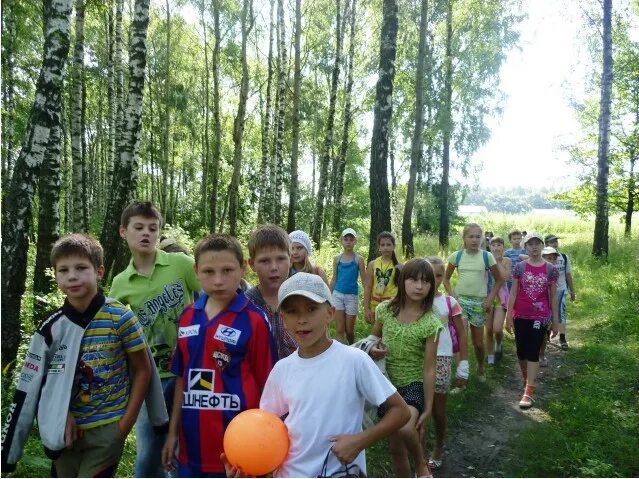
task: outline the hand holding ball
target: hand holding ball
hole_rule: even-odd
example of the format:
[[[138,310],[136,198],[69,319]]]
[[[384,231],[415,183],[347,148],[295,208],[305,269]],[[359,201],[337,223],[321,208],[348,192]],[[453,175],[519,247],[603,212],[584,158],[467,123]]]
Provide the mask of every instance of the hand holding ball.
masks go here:
[[[257,476],[266,474],[274,470],[283,463],[288,452],[289,444],[288,431],[282,420],[272,413],[258,409],[250,409],[239,414],[231,421],[226,429],[223,442],[224,451],[229,463],[240,469],[246,474]]]

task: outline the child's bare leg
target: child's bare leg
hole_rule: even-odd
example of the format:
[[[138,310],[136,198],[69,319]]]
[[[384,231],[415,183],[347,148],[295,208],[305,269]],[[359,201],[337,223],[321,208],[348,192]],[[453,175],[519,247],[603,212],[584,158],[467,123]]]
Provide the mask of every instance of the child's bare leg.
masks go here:
[[[354,330],[355,326],[356,316],[345,314],[345,329],[347,344],[354,344]]]
[[[493,317],[493,331],[495,342],[498,348],[500,347],[503,339],[503,329],[506,311],[501,306],[497,306],[495,310]]]
[[[393,464],[393,468],[395,473],[395,477],[412,477],[411,469],[407,451],[399,432],[396,432],[389,437],[389,450]]]
[[[335,339],[345,344],[346,344],[345,323],[345,310],[336,310],[335,315],[336,328],[335,335]]]
[[[443,454],[443,448],[447,422],[446,417],[446,405],[448,394],[434,393],[433,412],[433,416],[435,427],[435,446],[432,453],[432,458],[436,460],[440,460]]]
[[[478,327],[471,325],[471,335],[477,361],[478,367],[478,375],[484,375],[484,366],[485,350],[483,337],[484,335],[484,326]]]
[[[494,359],[494,350],[493,327],[493,310],[488,314],[487,319],[485,323],[486,337],[486,349],[488,357],[488,363],[491,364],[495,361],[491,361],[491,358]]]
[[[521,370],[524,383],[527,381],[528,373],[528,361],[519,359],[521,360],[517,361],[519,362],[520,370]]]
[[[398,432],[401,438],[405,448],[412,459],[415,469],[415,475],[419,477],[423,476],[429,473],[429,472],[422,444],[421,443],[416,425],[419,414],[416,408],[409,405],[411,417],[407,424],[402,427]],[[397,474],[397,477],[412,477],[409,469],[407,475]]]
[[[527,361],[527,385],[534,386],[536,385],[536,379],[538,375],[539,369],[539,362]]]
[[[544,361],[545,359],[545,354],[548,338],[548,336],[546,332],[544,332],[541,346],[539,356],[540,361]]]

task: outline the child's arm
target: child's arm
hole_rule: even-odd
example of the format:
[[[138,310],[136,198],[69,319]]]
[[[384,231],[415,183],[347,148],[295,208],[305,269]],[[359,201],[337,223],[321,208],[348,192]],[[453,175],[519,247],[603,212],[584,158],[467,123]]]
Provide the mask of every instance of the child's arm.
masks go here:
[[[183,395],[183,378],[178,376],[176,378],[171,417],[169,425],[169,429],[166,440],[161,452],[161,458],[163,466],[168,470],[175,470],[174,458],[175,450],[178,440],[179,430],[181,422],[181,418]]]
[[[512,287],[510,293],[506,315],[506,329],[509,334],[513,335],[513,319],[512,314],[519,287],[519,280],[516,276],[513,280]]]
[[[366,282],[366,266],[363,257],[359,255],[357,255],[358,259],[360,278],[363,287],[365,288],[367,283]]]
[[[332,293],[334,290],[337,277],[337,260],[338,256],[335,256],[333,259],[332,275],[331,280],[329,287]]]
[[[325,272],[321,266],[317,266],[317,270],[318,276],[320,276],[327,286],[329,285],[329,281],[328,280]]]
[[[495,280],[492,288],[488,295],[484,301],[484,310],[489,313],[493,304],[494,299],[498,292],[501,287],[503,286],[504,282],[501,271],[498,265],[494,264],[490,269],[491,273],[492,273]]]
[[[569,290],[571,303],[572,302],[574,302],[576,298],[576,294],[573,282],[572,272],[566,272],[565,274],[566,280],[566,284]]]
[[[373,314],[370,308],[370,302],[372,293],[374,270],[374,261],[370,261],[368,265],[366,272],[366,280],[367,281],[363,282],[364,286],[364,303],[365,319],[367,323],[373,324],[374,320]]]
[[[557,336],[558,332],[559,323],[558,314],[558,305],[557,286],[557,282],[552,282],[550,287],[550,291],[551,305],[550,303],[552,314],[552,337]]]
[[[469,369],[468,362],[468,339],[466,329],[464,326],[461,314],[456,314],[452,319],[457,334],[459,346],[459,361],[456,372],[456,386],[460,388],[464,388],[467,382]]]
[[[147,352],[146,347],[133,352],[127,352],[127,357],[131,380],[131,386],[130,393],[126,409],[124,414],[118,423],[118,427],[123,437],[126,437],[134,425],[147,392],[150,379],[151,369]]]
[[[512,271],[512,261],[511,259],[507,257],[503,257],[500,265],[501,267],[502,279],[503,277],[504,282],[508,281],[511,279]]]
[[[424,401],[424,410],[418,418],[416,425],[421,438],[424,432],[424,426],[427,418],[431,415],[434,396],[438,340],[438,335],[436,334],[427,338],[425,348],[425,353],[423,367],[423,379]]]
[[[384,417],[375,425],[357,434],[347,434],[334,436],[328,439],[334,443],[333,448],[333,453],[342,463],[347,464],[353,462],[359,453],[374,443],[386,437],[395,432],[405,425],[410,418],[410,411],[403,398],[396,392],[388,397],[384,403],[386,410]]]
[[[454,293],[450,284],[450,277],[451,279],[453,273],[457,266],[451,263],[448,263],[447,266],[444,279],[443,280],[443,284],[446,291],[449,296],[453,296],[454,298]]]

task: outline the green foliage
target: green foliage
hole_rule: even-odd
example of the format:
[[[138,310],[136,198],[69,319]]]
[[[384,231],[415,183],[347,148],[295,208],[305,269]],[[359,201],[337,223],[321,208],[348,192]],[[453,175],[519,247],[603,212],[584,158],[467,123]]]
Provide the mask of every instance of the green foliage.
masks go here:
[[[468,205],[472,205],[485,206],[489,212],[511,213],[513,214],[526,213],[536,209],[542,209],[565,208],[567,203],[557,200],[553,195],[553,190],[546,188],[532,190],[524,187],[514,187],[510,188],[480,188],[469,192],[464,199],[463,204]]]

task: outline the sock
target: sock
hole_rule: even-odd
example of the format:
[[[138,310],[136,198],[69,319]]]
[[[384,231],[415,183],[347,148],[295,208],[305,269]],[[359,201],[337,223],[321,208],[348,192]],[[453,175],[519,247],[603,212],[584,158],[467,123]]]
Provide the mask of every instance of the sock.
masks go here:
[[[502,343],[500,342],[496,342],[495,345],[495,352],[501,352],[502,348]]]
[[[495,360],[495,359],[494,355],[489,355],[488,354],[487,359],[488,364],[494,364]]]
[[[527,370],[523,370],[522,372],[523,380],[526,381],[527,381]]]

